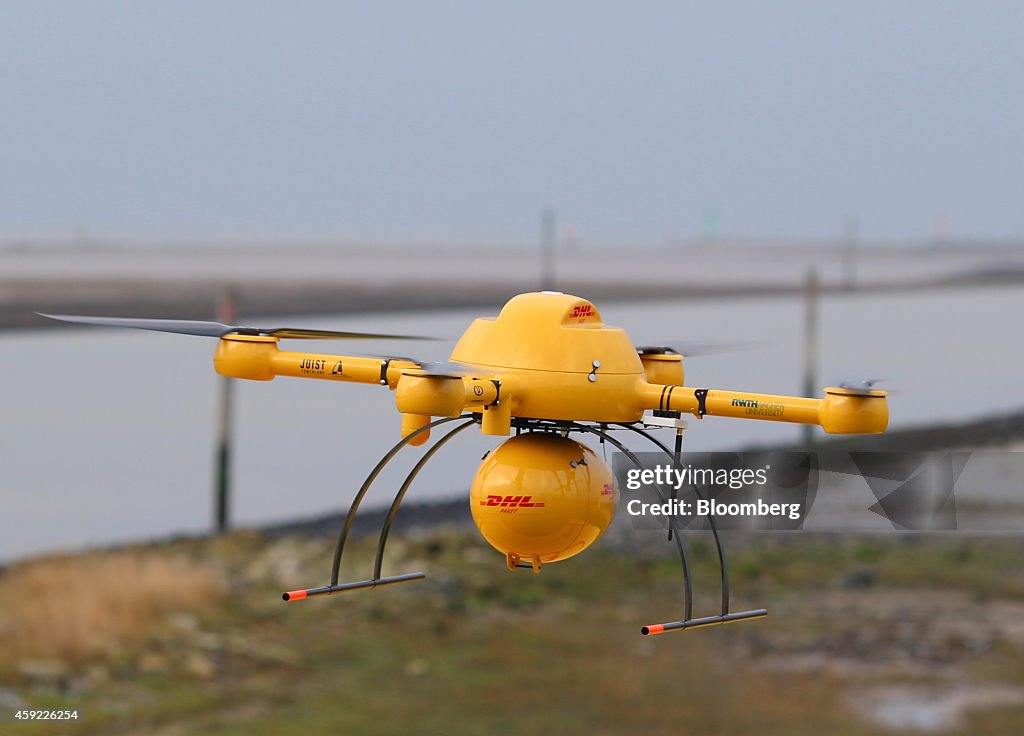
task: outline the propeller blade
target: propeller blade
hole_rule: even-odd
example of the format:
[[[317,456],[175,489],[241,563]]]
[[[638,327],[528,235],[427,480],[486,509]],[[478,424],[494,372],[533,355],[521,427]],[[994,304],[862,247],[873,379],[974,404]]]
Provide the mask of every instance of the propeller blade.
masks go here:
[[[493,373],[491,370],[483,369],[473,365],[454,362],[440,362],[418,361],[421,369],[429,376],[442,377],[462,377],[486,375]]]
[[[237,330],[238,328],[215,322],[187,320],[146,319],[47,314],[36,313],[41,316],[56,320],[74,323],[113,327],[123,327],[199,336],[219,337]]]
[[[839,388],[846,390],[859,395],[869,395],[874,391],[880,390],[874,388],[874,385],[885,380],[880,378],[873,378],[864,380],[845,380],[839,383]]]
[[[746,349],[750,349],[755,346],[748,344],[724,343],[716,343],[689,341],[681,341],[673,340],[657,345],[651,345],[637,346],[637,352],[641,355],[645,354],[652,355],[676,354],[688,357],[697,357],[737,351]]]
[[[415,364],[426,375],[436,377],[459,377],[492,375],[495,370],[470,364],[447,361],[428,361],[404,356],[372,354],[368,355],[362,354],[366,357],[376,358],[384,360],[392,360],[403,361]]]
[[[260,334],[268,335],[282,338],[305,339],[366,339],[399,340],[423,340],[430,341],[440,339],[427,336],[398,335],[392,334],[324,330],[300,328],[276,328],[267,330],[260,330]],[[239,328],[240,331],[246,328]]]
[[[150,319],[81,316],[77,315],[57,315],[37,313],[41,316],[67,322],[112,327],[124,327],[179,334],[213,337],[222,337],[229,334],[263,335],[293,339],[383,339],[406,340],[435,340],[431,337],[298,328],[274,328],[268,329],[227,325],[216,322],[184,320]]]

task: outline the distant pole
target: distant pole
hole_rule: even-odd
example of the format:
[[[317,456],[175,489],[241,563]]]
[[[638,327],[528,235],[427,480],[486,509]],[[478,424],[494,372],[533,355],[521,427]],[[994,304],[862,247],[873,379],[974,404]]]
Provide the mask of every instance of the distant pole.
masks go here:
[[[856,289],[857,275],[857,266],[859,242],[859,218],[855,215],[850,215],[846,221],[844,231],[844,269],[843,284],[845,290],[852,291]]]
[[[938,245],[944,245],[948,239],[949,221],[947,215],[940,213],[935,218],[933,225],[933,232],[932,236],[933,244]]]
[[[223,375],[220,379],[220,386],[217,416],[217,433],[216,437],[214,490],[215,496],[215,529],[217,533],[224,533],[229,529],[231,450],[231,435],[234,380]],[[235,324],[237,320],[234,291],[229,287],[224,291],[218,305],[217,319],[224,324]]]
[[[556,214],[553,208],[547,207],[542,210],[541,225],[541,290],[556,290],[556,249],[557,245]]]
[[[817,390],[817,364],[818,322],[819,283],[816,270],[812,267],[808,270],[804,290],[805,311],[804,320],[804,395],[809,397],[815,395]],[[802,425],[804,446],[811,446],[814,442],[813,427],[809,425]]]
[[[562,229],[563,251],[567,253],[574,253],[578,245],[578,233],[576,225],[570,222],[564,225]]]
[[[719,208],[717,204],[711,204],[706,206],[704,210],[703,239],[706,242],[713,243],[717,241],[719,236],[719,223],[720,217],[719,212]]]

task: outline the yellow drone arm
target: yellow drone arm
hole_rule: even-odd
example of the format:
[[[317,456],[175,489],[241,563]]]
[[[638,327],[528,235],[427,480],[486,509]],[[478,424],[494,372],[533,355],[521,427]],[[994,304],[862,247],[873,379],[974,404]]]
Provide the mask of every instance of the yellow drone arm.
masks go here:
[[[457,416],[467,409],[483,412],[485,430],[495,426],[495,433],[507,435],[511,403],[500,401],[500,382],[488,378],[466,377],[455,375],[428,375],[419,364],[407,359],[319,354],[278,350],[277,338],[271,336],[229,335],[221,338],[214,359],[215,371],[226,376],[243,379],[267,381],[279,376],[286,376],[382,385],[396,390],[396,406],[403,416],[402,431],[405,437],[430,423],[431,416]],[[421,433],[412,444],[422,444],[429,436],[429,430]]]
[[[888,421],[887,393],[883,391],[863,391],[830,387],[825,389],[825,395],[822,399],[730,391],[714,389],[697,389],[681,386],[661,386],[649,384],[646,394],[648,408],[682,412],[702,417],[706,415],[819,425],[828,433],[851,434],[881,433],[886,429]]]
[[[254,380],[271,380],[278,376],[286,376],[394,386],[403,370],[418,369],[417,364],[407,360],[283,351],[278,349],[277,338],[271,336],[229,335],[221,338],[214,359],[214,365],[217,372],[230,377]]]

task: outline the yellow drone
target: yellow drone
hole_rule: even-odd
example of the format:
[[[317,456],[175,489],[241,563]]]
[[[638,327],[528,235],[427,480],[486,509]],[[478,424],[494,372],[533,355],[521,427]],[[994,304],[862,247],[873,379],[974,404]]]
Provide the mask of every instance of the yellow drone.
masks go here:
[[[509,570],[524,567],[539,572],[543,565],[573,557],[596,541],[610,525],[620,497],[611,467],[589,447],[569,438],[569,433],[589,433],[613,445],[639,466],[636,456],[608,430],[622,427],[644,436],[679,465],[684,414],[820,425],[828,433],[881,433],[888,423],[887,394],[864,384],[825,388],[823,398],[790,397],[684,386],[683,350],[671,346],[635,347],[622,329],[606,326],[594,305],[585,299],[559,292],[524,293],[509,300],[496,319],[476,319],[457,343],[447,363],[431,363],[408,358],[329,355],[279,350],[280,338],[401,338],[405,336],[285,328],[265,329],[238,327],[210,322],[46,315],[65,321],[218,337],[213,367],[228,377],[265,381],[284,376],[382,385],[394,391],[403,437],[374,467],[354,498],[339,535],[329,585],[284,592],[284,601],[424,579],[425,573],[382,576],[383,551],[397,511],[414,478],[435,453],[456,434],[476,424],[485,435],[512,436],[484,457],[473,479],[470,499],[473,518],[483,537],[504,556]],[[382,469],[405,445],[423,445],[433,428],[462,419],[422,455],[396,494],[380,534],[372,579],[339,584],[342,551],[360,504]],[[730,613],[727,567],[713,518],[709,520],[719,554],[722,588],[721,614],[693,619],[688,555],[676,522],[669,516],[669,537],[676,539],[684,569],[684,616],[679,621],[642,627],[642,634],[653,634],[766,616],[765,609]],[[646,431],[660,426],[675,429],[675,451]]]

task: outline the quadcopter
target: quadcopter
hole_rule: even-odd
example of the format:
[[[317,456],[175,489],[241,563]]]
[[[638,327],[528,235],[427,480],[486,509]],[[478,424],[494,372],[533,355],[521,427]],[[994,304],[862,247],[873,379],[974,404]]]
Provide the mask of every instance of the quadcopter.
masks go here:
[[[685,414],[819,425],[829,434],[883,433],[888,423],[887,394],[866,381],[825,388],[821,399],[689,387],[684,384],[684,356],[689,350],[677,345],[634,346],[624,330],[605,325],[597,308],[587,299],[557,292],[535,292],[512,297],[494,319],[476,319],[457,342],[447,362],[439,363],[394,356],[329,355],[280,350],[280,339],[415,339],[408,336],[293,328],[261,329],[198,321],[43,315],[68,322],[142,329],[219,338],[213,361],[216,373],[233,378],[266,381],[282,376],[378,385],[394,391],[403,437],[375,465],[353,498],[338,535],[329,585],[284,592],[285,601],[416,581],[427,577],[423,571],[387,576],[382,571],[385,545],[400,506],[415,477],[439,450],[458,434],[475,425],[483,435],[508,438],[482,458],[469,491],[472,517],[483,538],[504,556],[508,569],[527,568],[539,573],[544,565],[570,558],[591,546],[609,528],[619,502],[619,490],[610,465],[589,447],[569,435],[589,435],[618,449],[637,468],[641,461],[611,430],[622,428],[645,438],[679,468]],[[371,579],[339,583],[343,551],[359,507],[380,472],[404,447],[424,445],[442,425],[446,430],[423,454],[397,490],[380,532]],[[721,584],[721,611],[715,615],[693,618],[690,565],[679,522],[668,516],[669,539],[675,539],[683,569],[684,612],[681,620],[641,627],[644,636],[765,617],[766,609],[730,612],[726,558],[713,517],[707,517],[718,555]],[[650,432],[659,429],[675,430],[675,445],[671,448]]]

